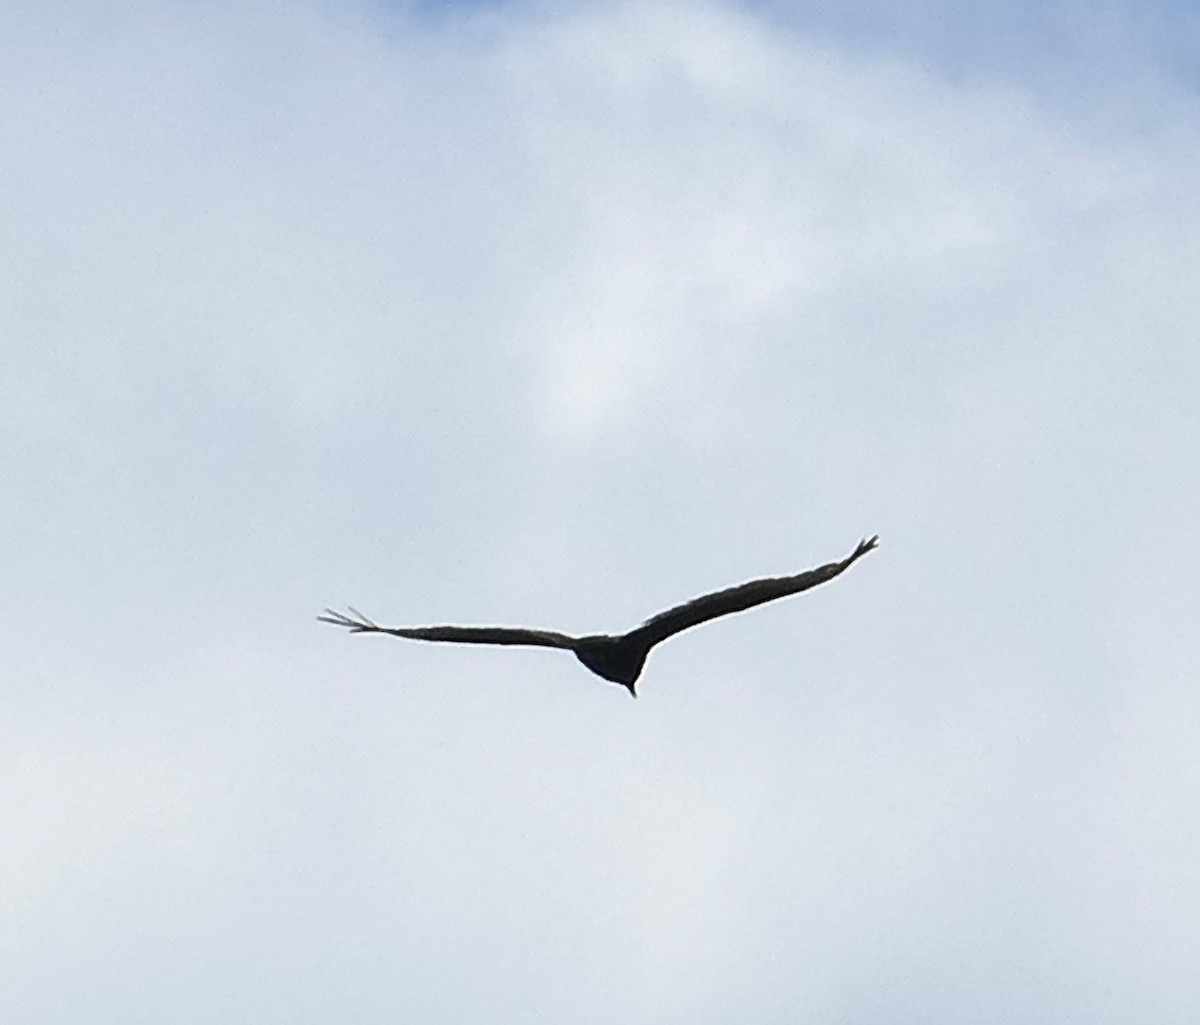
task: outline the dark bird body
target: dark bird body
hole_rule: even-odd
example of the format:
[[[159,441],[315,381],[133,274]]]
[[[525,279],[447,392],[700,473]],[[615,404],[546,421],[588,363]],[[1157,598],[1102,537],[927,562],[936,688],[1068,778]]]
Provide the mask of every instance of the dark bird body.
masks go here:
[[[441,642],[536,646],[569,649],[590,670],[605,679],[623,685],[636,697],[635,685],[651,648],[666,638],[695,625],[812,588],[839,575],[878,544],[878,535],[861,542],[847,558],[790,576],[759,579],[705,595],[658,614],[627,633],[616,635],[591,635],[576,637],[552,631],[507,627],[432,626],[388,628],[376,624],[352,608],[350,616],[327,608],[318,621],[344,627],[355,633],[377,633],[412,639]]]

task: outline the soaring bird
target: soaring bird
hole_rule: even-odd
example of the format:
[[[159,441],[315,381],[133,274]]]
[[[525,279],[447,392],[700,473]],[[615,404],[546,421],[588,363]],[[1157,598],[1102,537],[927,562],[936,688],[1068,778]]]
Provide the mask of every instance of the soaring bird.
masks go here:
[[[382,627],[350,607],[350,616],[329,608],[317,620],[346,628],[353,633],[375,633],[425,641],[550,647],[571,650],[587,668],[606,680],[625,686],[633,697],[637,697],[635,685],[651,648],[668,637],[701,623],[803,591],[835,578],[878,545],[878,534],[860,542],[847,558],[793,575],[754,580],[693,599],[656,615],[629,632],[618,635],[595,634],[577,637],[553,631],[510,627],[437,626],[414,627]]]

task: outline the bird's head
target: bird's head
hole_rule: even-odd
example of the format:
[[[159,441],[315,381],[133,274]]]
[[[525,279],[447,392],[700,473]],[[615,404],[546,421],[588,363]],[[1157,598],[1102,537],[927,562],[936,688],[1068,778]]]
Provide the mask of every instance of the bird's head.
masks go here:
[[[635,684],[645,662],[648,648],[640,639],[627,635],[612,636],[606,635],[593,635],[579,639],[575,644],[574,650],[577,657],[588,669],[605,679],[623,686],[630,691],[631,696],[636,697]]]

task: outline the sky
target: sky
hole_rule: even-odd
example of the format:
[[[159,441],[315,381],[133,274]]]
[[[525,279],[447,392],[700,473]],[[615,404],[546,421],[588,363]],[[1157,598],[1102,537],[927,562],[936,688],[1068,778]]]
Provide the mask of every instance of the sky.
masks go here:
[[[1200,308],[1196,18],[1181,4],[921,5],[902,18],[880,3],[375,4],[320,0],[202,4],[8,0],[0,15],[0,1019],[33,1023],[223,1022],[1184,1023],[1200,1016],[1200,641],[1200,480]],[[386,624],[497,623],[613,633],[703,591],[833,561],[876,532],[882,546],[828,586],[676,636],[651,654],[635,702],[558,651],[455,647],[348,635],[314,621],[323,607],[353,605]]]

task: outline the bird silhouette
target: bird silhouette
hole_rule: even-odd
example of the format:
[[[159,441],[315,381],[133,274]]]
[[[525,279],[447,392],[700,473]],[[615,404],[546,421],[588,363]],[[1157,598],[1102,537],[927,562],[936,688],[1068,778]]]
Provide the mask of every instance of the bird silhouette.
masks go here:
[[[656,615],[629,632],[618,635],[595,634],[577,637],[553,631],[511,627],[435,626],[415,627],[382,627],[351,607],[349,615],[327,608],[317,620],[348,629],[351,633],[374,633],[427,641],[478,644],[540,646],[570,650],[591,671],[611,682],[623,685],[636,698],[635,685],[651,648],[667,638],[700,623],[804,591],[836,577],[878,545],[878,535],[861,541],[847,558],[790,576],[758,579],[699,597]]]

